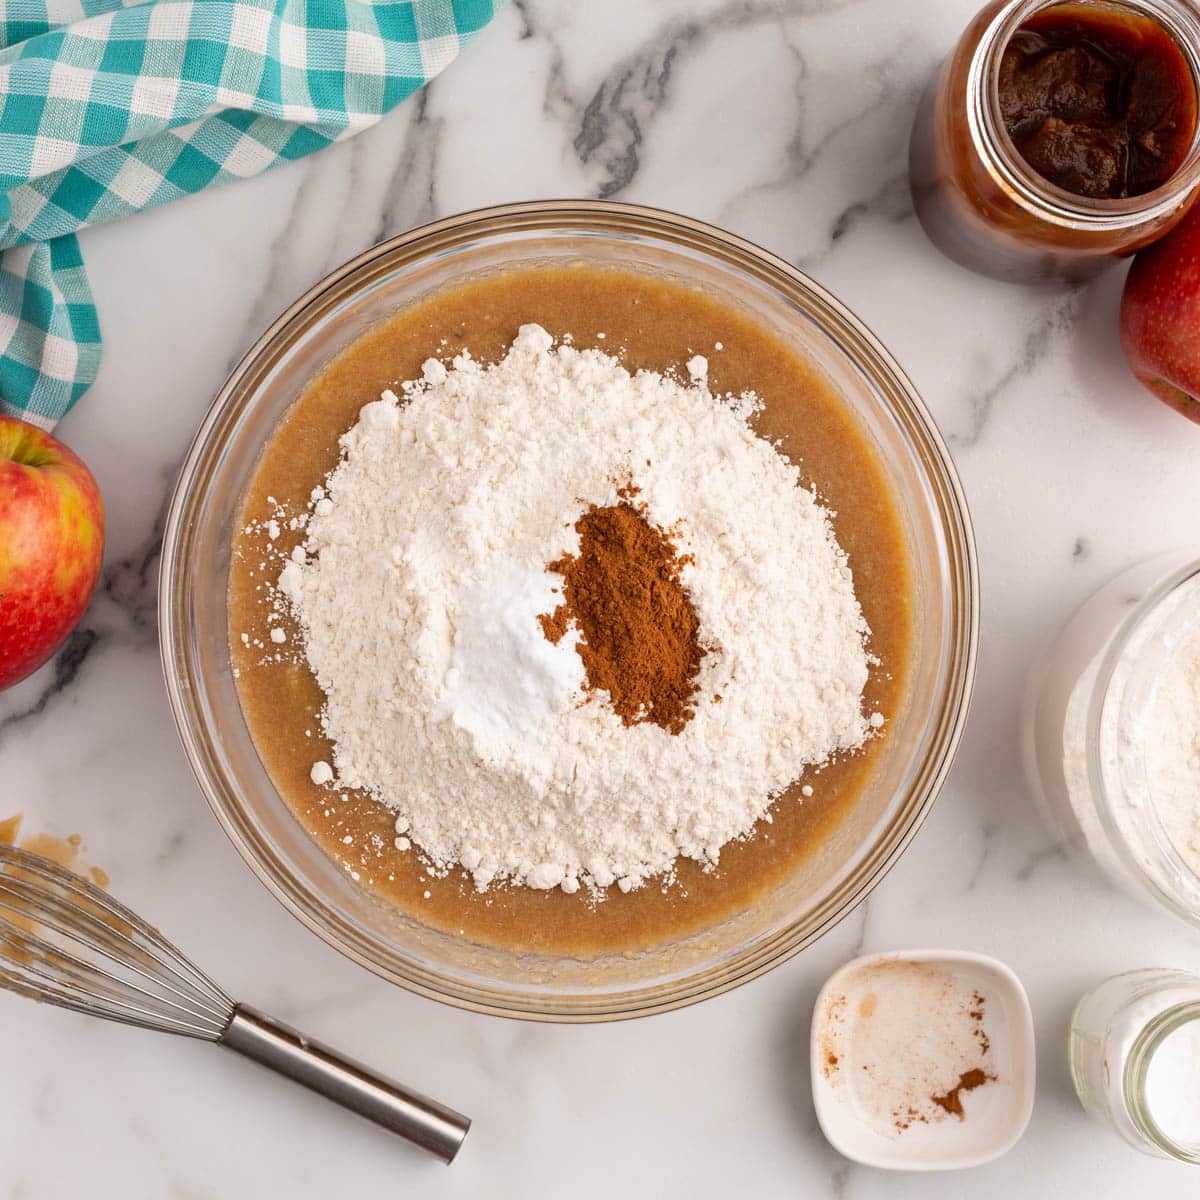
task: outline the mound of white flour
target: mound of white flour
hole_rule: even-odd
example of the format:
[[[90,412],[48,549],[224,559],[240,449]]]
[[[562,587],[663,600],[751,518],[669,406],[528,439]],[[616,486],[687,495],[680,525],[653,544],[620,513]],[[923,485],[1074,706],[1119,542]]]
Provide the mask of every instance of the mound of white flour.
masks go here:
[[[680,855],[715,864],[722,845],[749,832],[772,798],[812,767],[862,743],[880,720],[861,711],[868,670],[867,631],[844,555],[836,544],[826,512],[799,483],[798,471],[748,428],[754,398],[714,398],[694,358],[688,384],[649,371],[630,375],[613,356],[559,345],[540,326],[528,325],[499,364],[483,367],[466,356],[425,365],[423,379],[364,407],[307,528],[304,552],[286,565],[278,582],[302,628],[305,654],[327,699],[321,719],[334,748],[335,787],[363,788],[397,813],[397,825],[439,872],[462,864],[482,889],[500,878],[539,888],[634,887],[669,870]],[[651,723],[624,726],[601,691],[585,692],[575,634],[551,646],[536,621],[560,601],[545,565],[579,549],[573,524],[587,507],[618,504],[618,487],[632,480],[649,520],[670,532],[680,553],[693,556],[682,571],[705,645],[694,717],[677,736]]]

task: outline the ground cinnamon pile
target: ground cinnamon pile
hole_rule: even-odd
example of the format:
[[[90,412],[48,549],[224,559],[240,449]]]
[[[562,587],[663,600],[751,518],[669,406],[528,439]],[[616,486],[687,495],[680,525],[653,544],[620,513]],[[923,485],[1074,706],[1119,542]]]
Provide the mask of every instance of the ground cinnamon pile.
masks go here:
[[[986,1083],[994,1081],[996,1077],[981,1068],[973,1068],[960,1074],[957,1084],[945,1094],[930,1096],[931,1101],[948,1114],[956,1116],[959,1120],[963,1120],[965,1116],[962,1100],[962,1094],[976,1089]]]
[[[608,691],[613,708],[627,726],[650,721],[672,734],[679,734],[694,714],[692,702],[698,686],[696,679],[705,650],[699,638],[699,622],[679,574],[684,562],[669,539],[626,500],[612,506],[590,508],[574,525],[580,537],[579,553],[550,563],[548,569],[564,576],[563,601],[553,613],[539,617],[546,638],[556,645],[574,623],[582,633],[577,649],[585,667],[588,688]]]

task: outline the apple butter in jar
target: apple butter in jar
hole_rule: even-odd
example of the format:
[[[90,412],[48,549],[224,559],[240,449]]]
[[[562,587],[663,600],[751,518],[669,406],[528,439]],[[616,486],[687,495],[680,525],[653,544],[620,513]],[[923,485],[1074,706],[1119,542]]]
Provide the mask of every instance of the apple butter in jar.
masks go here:
[[[1012,280],[1071,280],[1084,278],[1161,236],[1185,214],[1200,182],[1200,13],[1190,0],[995,0],[977,15],[927,91],[915,121],[910,156],[911,181],[917,213],[929,237],[949,257],[981,273]]]

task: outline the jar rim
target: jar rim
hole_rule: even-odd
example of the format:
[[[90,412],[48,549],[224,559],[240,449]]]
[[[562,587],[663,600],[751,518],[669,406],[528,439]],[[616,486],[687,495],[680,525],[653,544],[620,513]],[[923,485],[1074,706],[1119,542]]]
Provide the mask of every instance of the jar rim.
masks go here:
[[[1034,213],[1040,220],[1064,227],[1097,231],[1118,230],[1169,215],[1200,183],[1200,118],[1196,124],[1187,153],[1177,170],[1160,187],[1140,195],[1118,199],[1095,199],[1076,195],[1050,182],[1030,166],[1016,148],[1001,116],[999,78],[1002,55],[1019,26],[1035,14],[1068,3],[1091,7],[1128,10],[1157,21],[1175,40],[1189,67],[1200,113],[1200,10],[1192,0],[1007,0],[984,29],[970,62],[967,83],[968,128],[983,165],[1015,204]]]
[[[1112,846],[1127,868],[1182,918],[1194,924],[1200,916],[1200,877],[1181,857],[1153,803],[1137,806],[1149,836],[1140,847],[1159,871],[1151,874],[1130,848],[1126,834],[1115,821],[1110,806],[1119,799],[1119,787],[1110,777],[1101,758],[1102,726],[1113,705],[1120,705],[1123,697],[1114,687],[1114,679],[1132,641],[1160,610],[1161,606],[1180,590],[1200,580],[1200,558],[1172,568],[1133,604],[1113,635],[1100,662],[1086,718],[1087,769],[1093,794],[1102,801],[1095,810]],[[1159,875],[1194,883],[1196,904],[1189,906],[1180,895],[1161,884]]]
[[[1185,1025],[1200,1021],[1200,1000],[1185,1000],[1158,1013],[1146,1023],[1131,1046],[1123,1071],[1122,1092],[1130,1119],[1138,1132],[1169,1158],[1192,1164],[1200,1164],[1200,1145],[1189,1148],[1178,1143],[1167,1134],[1155,1118],[1146,1098],[1146,1082],[1153,1058],[1167,1039]]]

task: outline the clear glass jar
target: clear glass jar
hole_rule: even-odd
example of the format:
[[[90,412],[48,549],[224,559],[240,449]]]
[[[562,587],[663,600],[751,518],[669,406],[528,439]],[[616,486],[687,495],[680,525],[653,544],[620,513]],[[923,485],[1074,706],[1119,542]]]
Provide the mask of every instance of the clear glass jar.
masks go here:
[[[1113,977],[1083,997],[1072,1016],[1069,1038],[1069,1062],[1073,1081],[1082,1104],[1091,1116],[1111,1126],[1125,1141],[1146,1154],[1200,1165],[1200,1087],[1196,1086],[1200,1064],[1200,977],[1178,970],[1154,969],[1131,972]]]
[[[1064,0],[994,0],[975,17],[931,83],[917,113],[910,149],[910,178],[916,212],[929,238],[948,256],[971,269],[997,278],[1027,281],[1079,280],[1162,236],[1185,214],[1200,179],[1200,127],[1195,131],[1185,159],[1163,186],[1142,195],[1123,199],[1090,199],[1065,191],[1046,180],[1024,160],[1007,133],[1000,109],[999,76],[1002,53],[1018,28],[1036,14],[1061,4]],[[1074,5],[1127,12],[1151,18],[1168,31],[1181,49],[1200,93],[1200,14],[1189,0],[1072,0]]]
[[[1200,562],[1182,552],[1135,565],[1102,588],[1077,611],[1032,674],[1023,718],[1023,749],[1032,787],[1050,824],[1070,845],[1091,855],[1112,879],[1140,898],[1153,900],[1193,925],[1200,926],[1200,874],[1196,853],[1186,852],[1155,805],[1145,751],[1145,721],[1162,673],[1185,640],[1200,635]]]

